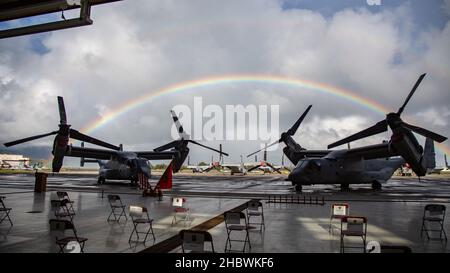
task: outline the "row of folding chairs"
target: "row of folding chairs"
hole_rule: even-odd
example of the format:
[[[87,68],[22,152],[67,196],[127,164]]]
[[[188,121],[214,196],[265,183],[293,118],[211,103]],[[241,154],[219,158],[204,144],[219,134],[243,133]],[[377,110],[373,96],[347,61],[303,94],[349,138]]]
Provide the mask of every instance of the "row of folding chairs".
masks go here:
[[[145,234],[144,241],[145,242],[149,234],[151,233],[155,241],[155,236],[153,230],[152,224],[153,220],[149,217],[147,208],[140,206],[130,206],[130,211],[129,213],[134,227],[132,232],[130,235],[129,241],[133,241],[132,240],[134,234],[136,237],[136,241],[139,241],[139,234]],[[186,205],[186,198],[180,197],[173,197],[172,200],[172,204],[174,211],[171,225],[174,225],[183,220],[186,223],[191,222],[190,209]],[[111,211],[108,217],[107,221],[115,221],[119,222],[123,216],[127,221],[128,219],[126,211],[127,207],[122,201],[119,195],[108,195],[108,199],[111,209]],[[148,225],[148,229],[144,232],[139,231],[139,225]]]
[[[243,211],[228,211],[224,213],[225,224],[227,235],[227,239],[225,245],[225,252],[245,252],[247,245],[249,249],[251,249],[251,245],[249,233],[250,230],[257,230],[261,232],[265,231],[264,211],[262,202],[258,200],[251,200],[246,203],[246,208],[243,213]],[[234,243],[242,244],[242,250],[238,250],[234,247],[233,249],[232,241]]]
[[[251,249],[251,245],[249,233],[250,230],[259,230],[261,233],[265,228],[263,204],[258,200],[251,200],[246,203],[246,208],[244,212],[240,211],[228,211],[224,213],[225,226],[227,234],[227,237],[225,245],[225,252],[245,252],[247,245],[249,249]],[[181,230],[179,234],[182,241],[182,251],[184,252],[188,251],[193,252],[214,252],[214,246],[211,234],[205,231],[191,230]],[[205,250],[204,242],[210,242],[210,250]],[[237,250],[236,247],[233,248],[232,242],[234,244],[242,245],[242,249]]]
[[[51,195],[51,208],[53,212],[56,219],[50,219],[49,223],[52,234],[56,234],[55,239],[56,244],[59,248],[59,253],[68,252],[79,252],[83,253],[87,239],[87,238],[79,236],[75,227],[74,221],[74,217],[76,214],[74,208],[74,201],[70,199],[69,194],[64,191],[57,191],[55,194],[54,191]],[[67,235],[67,231],[71,231],[71,235]]]
[[[132,221],[133,229],[131,233],[129,238],[129,242],[136,241],[140,241],[140,234],[145,234],[143,242],[145,243],[149,234],[151,233],[154,241],[155,241],[155,237],[153,229],[153,219],[149,217],[148,209],[143,206],[131,205],[129,208],[129,215]],[[108,195],[108,199],[111,209],[111,211],[106,221],[115,221],[119,222],[123,216],[127,222],[128,218],[126,212],[127,207],[122,201],[119,195]],[[147,226],[147,230],[143,231],[138,228],[141,226]],[[137,240],[133,240],[133,236],[135,236]],[[114,217],[114,219],[111,218]]]

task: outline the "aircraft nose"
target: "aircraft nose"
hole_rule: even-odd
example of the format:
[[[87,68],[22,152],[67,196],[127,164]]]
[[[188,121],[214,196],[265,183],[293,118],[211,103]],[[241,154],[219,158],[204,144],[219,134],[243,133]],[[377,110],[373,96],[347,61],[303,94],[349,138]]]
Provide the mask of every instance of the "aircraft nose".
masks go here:
[[[301,175],[301,170],[298,169],[298,168],[294,168],[296,169],[292,170],[288,176],[287,180],[290,181],[294,182],[298,182],[299,179]]]

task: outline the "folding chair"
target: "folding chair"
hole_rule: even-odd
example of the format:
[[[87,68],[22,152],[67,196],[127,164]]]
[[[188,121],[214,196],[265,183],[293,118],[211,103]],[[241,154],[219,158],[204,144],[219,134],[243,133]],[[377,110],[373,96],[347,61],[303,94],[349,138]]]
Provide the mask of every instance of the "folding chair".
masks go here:
[[[231,242],[244,242],[243,248],[242,252],[246,252],[245,251],[246,246],[248,242],[249,248],[250,250],[251,246],[249,236],[249,230],[255,227],[249,227],[247,222],[247,218],[243,212],[228,211],[224,213],[226,232],[227,230],[227,238],[225,248],[225,252],[231,252],[236,250],[232,250]],[[230,234],[234,231],[235,232],[241,232],[245,233],[245,240],[239,239],[232,239]],[[243,224],[242,220],[243,218]]]
[[[447,242],[447,238],[446,233],[444,229],[444,222],[445,218],[446,206],[445,205],[435,204],[427,204],[424,209],[422,224],[421,231],[421,237],[422,237],[424,230],[425,232],[429,241],[430,237],[428,232],[439,232],[439,239],[442,240],[442,234],[444,234],[444,238]],[[440,225],[440,229],[432,229],[428,228],[426,224],[427,222],[432,223],[436,223]]]
[[[263,205],[260,201],[256,200],[250,200],[247,204],[247,210],[246,208],[247,215],[247,219],[248,225],[255,224],[260,226],[260,231],[261,231],[266,228],[265,227],[264,216]],[[258,222],[250,222],[250,218],[253,216],[256,217],[260,217],[260,221]]]
[[[345,248],[363,248],[364,254],[366,251],[366,245],[367,223],[367,218],[360,216],[345,216],[341,218],[341,226],[340,245],[340,249],[341,253],[344,253]],[[362,247],[350,246],[345,247],[344,242],[344,236],[353,237],[359,237],[362,239],[363,245]]]
[[[55,217],[58,219],[64,218],[68,217],[72,223],[73,219],[74,213],[70,211],[69,206],[66,204],[69,204],[69,201],[65,199],[61,200],[51,200],[51,207],[54,212]]]
[[[59,199],[60,200],[67,200],[67,203],[69,211],[73,213],[75,216],[75,212],[73,207],[74,201],[71,200],[67,192],[63,191],[58,191],[56,192]]]
[[[74,235],[75,236],[68,236],[60,238],[56,237],[56,243],[60,249],[59,253],[64,253],[64,249],[71,246],[74,242],[78,243],[70,250],[74,251],[78,251],[76,248],[78,246],[80,247],[79,252],[84,253],[84,249],[87,238],[79,237],[78,236],[73,222],[66,220],[54,219],[50,219],[49,222],[51,231],[59,231],[64,234],[66,230],[71,229]]]
[[[139,234],[145,234],[144,243],[146,242],[148,234],[151,232],[153,237],[154,242],[155,241],[155,237],[152,226],[153,219],[150,219],[147,208],[146,207],[136,206],[130,206],[130,216],[132,220],[134,226],[131,234],[130,235],[129,242],[131,242],[132,237],[135,232],[137,239],[138,242],[139,240]],[[148,224],[149,226],[148,230],[146,232],[142,232],[138,231],[138,225],[141,225],[139,224],[144,224],[144,225]]]
[[[190,253],[205,253],[209,252],[214,253],[214,248],[213,241],[212,237],[210,233],[206,231],[188,230],[180,230],[179,235],[182,241],[182,249],[183,253],[186,253],[186,251],[190,251]],[[205,250],[205,246],[204,243],[206,242],[210,242],[211,246],[211,251],[209,251]]]
[[[120,221],[120,219],[123,215],[127,221],[128,220],[125,210],[126,206],[123,204],[119,195],[108,195],[108,200],[111,208],[111,212],[108,217],[107,221],[110,221],[110,219],[112,215],[114,216],[114,220],[112,221]],[[116,210],[118,211],[120,212],[116,212]]]
[[[13,223],[11,219],[9,214],[12,209],[6,207],[3,201],[5,198],[4,196],[0,196],[0,213],[4,215],[0,215],[0,223],[1,223],[6,219],[8,219],[10,223],[11,226],[13,226]]]
[[[329,233],[333,234],[332,223],[332,222],[334,219],[338,219],[340,220],[344,217],[349,215],[349,205],[346,203],[342,203],[338,204],[332,204],[331,207],[331,212],[329,226]]]
[[[174,212],[172,221],[171,225],[177,224],[178,221],[184,221],[185,223],[191,220],[190,215],[190,209],[185,205],[186,203],[186,199],[181,197],[176,197],[172,198],[172,205],[174,208]],[[177,220],[177,216],[178,214],[181,218]]]

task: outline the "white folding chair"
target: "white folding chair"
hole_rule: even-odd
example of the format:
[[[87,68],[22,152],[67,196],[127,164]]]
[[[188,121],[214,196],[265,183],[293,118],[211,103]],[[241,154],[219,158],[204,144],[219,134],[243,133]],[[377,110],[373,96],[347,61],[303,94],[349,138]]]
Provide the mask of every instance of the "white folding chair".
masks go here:
[[[186,222],[191,221],[190,213],[190,209],[186,206],[186,199],[181,197],[176,197],[172,198],[172,205],[174,208],[173,212],[174,212],[171,225],[177,224],[180,221],[184,221],[186,226]],[[179,217],[179,219],[177,219],[177,214]]]
[[[338,219],[340,220],[344,217],[349,215],[349,205],[346,203],[340,203],[336,204],[332,204],[331,207],[331,211],[329,225],[329,233],[331,233],[333,234],[332,222],[334,219]]]
[[[133,234],[136,234],[137,240],[138,242],[139,240],[139,234],[145,234],[145,237],[143,241],[145,243],[150,232],[152,233],[153,239],[155,242],[155,237],[154,232],[152,226],[153,219],[150,218],[146,207],[138,206],[130,206],[130,216],[132,220],[133,225],[133,229],[131,235],[130,233],[129,243],[130,241],[131,243]],[[149,226],[146,232],[144,232],[138,231],[138,226],[141,225],[147,225]]]

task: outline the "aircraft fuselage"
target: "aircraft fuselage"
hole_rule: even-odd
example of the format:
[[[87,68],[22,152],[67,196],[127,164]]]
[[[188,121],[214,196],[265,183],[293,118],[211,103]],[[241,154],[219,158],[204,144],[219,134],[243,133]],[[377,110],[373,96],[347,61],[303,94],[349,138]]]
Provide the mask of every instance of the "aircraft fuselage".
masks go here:
[[[110,160],[99,160],[98,162],[100,167],[99,172],[99,181],[110,180],[129,180],[133,182],[138,180],[137,174],[137,170],[139,167],[139,171],[144,173],[147,177],[151,177],[151,169],[146,159],[136,158],[126,163],[120,162],[114,159]],[[138,164],[137,166],[134,164]]]
[[[356,160],[343,160],[327,158],[309,158],[300,160],[289,176],[289,179],[293,185],[330,184],[367,184],[376,182],[383,183],[390,179],[393,174],[405,161],[401,158],[375,159],[366,160],[362,159]]]

